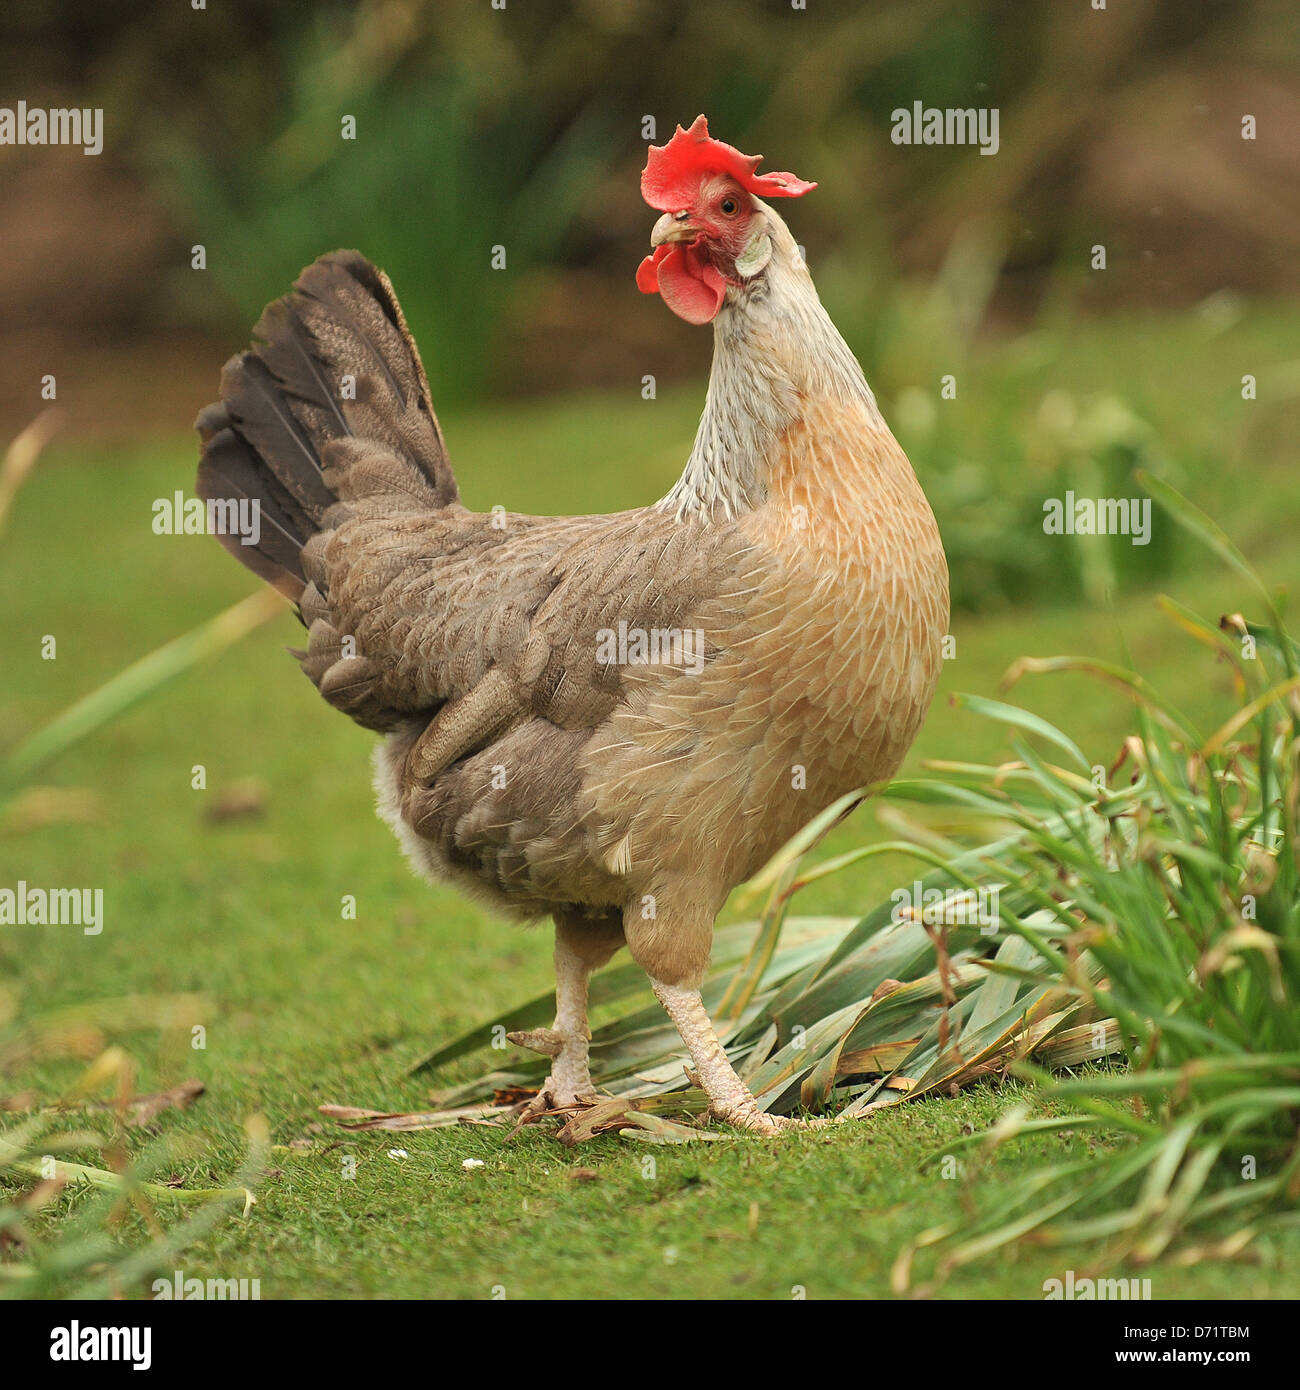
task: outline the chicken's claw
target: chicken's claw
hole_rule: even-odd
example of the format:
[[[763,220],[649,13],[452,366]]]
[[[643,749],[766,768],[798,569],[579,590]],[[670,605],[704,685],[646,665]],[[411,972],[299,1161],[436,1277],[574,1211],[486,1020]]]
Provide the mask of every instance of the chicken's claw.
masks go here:
[[[711,1118],[747,1132],[763,1136],[776,1136],[795,1130],[808,1130],[822,1128],[832,1123],[828,1117],[814,1117],[802,1118],[780,1115],[772,1115],[754,1108],[744,1107],[729,1111],[709,1112]]]
[[[594,1090],[589,1094],[580,1094],[576,1092],[566,1095],[557,1090],[552,1079],[548,1077],[536,1094],[512,1107],[512,1113],[517,1117],[516,1122],[507,1138],[513,1138],[524,1126],[535,1123],[548,1116],[566,1119],[576,1110],[588,1107],[597,1100]]]
[[[513,1044],[552,1058],[559,1056],[564,1044],[563,1036],[553,1028],[537,1028],[531,1030],[508,1032],[505,1037]]]

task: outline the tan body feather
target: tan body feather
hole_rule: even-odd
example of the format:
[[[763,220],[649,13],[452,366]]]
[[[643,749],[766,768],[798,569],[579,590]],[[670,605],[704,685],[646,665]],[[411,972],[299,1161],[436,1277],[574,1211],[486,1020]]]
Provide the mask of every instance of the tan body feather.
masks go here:
[[[732,290],[716,325],[717,352],[701,431],[680,483],[659,505],[610,516],[559,518],[472,514],[458,502],[422,373],[389,285],[361,260],[341,253],[304,272],[297,295],[271,309],[261,329],[275,347],[272,373],[251,353],[228,365],[223,403],[204,413],[206,495],[229,495],[263,475],[280,533],[253,567],[297,598],[310,634],[302,665],[328,700],[389,737],[375,758],[380,806],[418,868],[453,881],[510,915],[589,923],[605,940],[625,928],[637,959],[661,982],[694,983],[706,963],[713,918],[729,891],[815,813],[845,791],[892,775],[916,733],[934,691],[948,614],[947,572],[934,519],[909,464],[883,422],[855,360],[826,318],[784,224],[771,212],[774,255],[761,284]],[[600,636],[617,628],[703,632],[702,664],[611,664],[600,657]],[[357,380],[357,402],[320,399],[341,372]],[[277,379],[287,407],[264,408],[266,376]],[[303,472],[301,434],[315,453],[318,476]]]

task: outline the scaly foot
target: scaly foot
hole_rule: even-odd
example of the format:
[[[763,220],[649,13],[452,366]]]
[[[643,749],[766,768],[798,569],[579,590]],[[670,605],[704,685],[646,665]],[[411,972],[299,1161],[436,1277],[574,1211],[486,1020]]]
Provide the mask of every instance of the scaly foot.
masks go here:
[[[552,1070],[535,1096],[513,1107],[518,1119],[515,1130],[550,1114],[568,1114],[579,1108],[594,1103],[597,1097],[588,1072],[585,1037],[567,1037],[554,1029],[541,1028],[507,1034],[508,1041],[553,1058]]]
[[[797,1118],[788,1116],[769,1114],[758,1109],[755,1103],[724,1109],[710,1109],[708,1116],[719,1121],[748,1132],[764,1136],[774,1136],[794,1130],[823,1128],[831,1123],[828,1117]]]
[[[651,982],[657,997],[676,1026],[691,1055],[694,1066],[686,1069],[688,1078],[705,1092],[710,1102],[708,1116],[752,1133],[774,1135],[793,1129],[821,1128],[830,1121],[820,1117],[807,1120],[767,1114],[760,1109],[752,1093],[731,1064],[707,1014],[699,990],[670,985],[652,978]]]

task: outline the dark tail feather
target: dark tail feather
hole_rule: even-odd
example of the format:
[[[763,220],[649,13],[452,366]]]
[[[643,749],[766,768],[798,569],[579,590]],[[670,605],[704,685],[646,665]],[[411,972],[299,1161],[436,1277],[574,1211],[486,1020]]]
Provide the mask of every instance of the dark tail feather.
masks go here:
[[[306,587],[299,551],[313,534],[328,526],[326,515],[342,499],[384,491],[394,511],[438,509],[459,496],[420,360],[388,278],[356,252],[342,251],[323,256],[301,274],[292,293],[268,306],[254,331],[254,348],[228,361],[222,373],[220,401],[204,409],[195,424],[204,440],[196,491],[207,501],[255,500],[261,517],[258,544],[245,546],[237,533],[218,536],[235,558],[297,603]]]

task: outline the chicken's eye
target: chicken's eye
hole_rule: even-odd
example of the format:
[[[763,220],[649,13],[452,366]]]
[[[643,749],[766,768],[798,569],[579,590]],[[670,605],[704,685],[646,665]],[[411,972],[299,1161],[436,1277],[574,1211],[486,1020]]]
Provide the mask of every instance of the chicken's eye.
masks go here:
[[[726,217],[734,216],[739,210],[739,205],[736,199],[729,197],[725,197],[720,204],[720,210]]]

